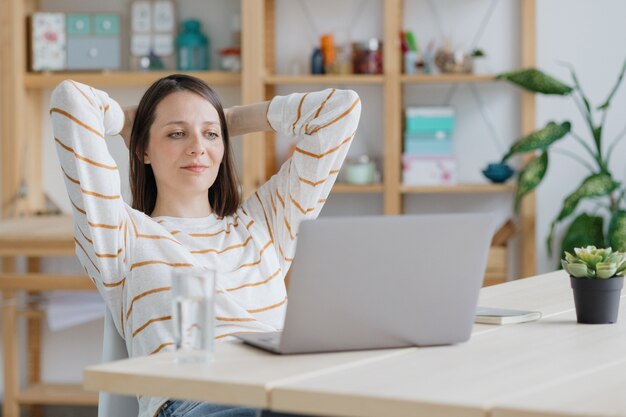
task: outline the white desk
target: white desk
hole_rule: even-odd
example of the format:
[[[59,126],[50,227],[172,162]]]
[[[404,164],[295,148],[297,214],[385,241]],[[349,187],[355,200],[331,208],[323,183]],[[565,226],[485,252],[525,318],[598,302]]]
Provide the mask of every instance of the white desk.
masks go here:
[[[215,364],[205,369],[173,365],[167,354],[89,367],[85,373],[86,388],[109,390],[120,393],[137,393],[213,401],[273,409],[277,411],[336,416],[485,416],[490,415],[511,417],[544,415],[548,412],[575,415],[578,405],[598,403],[598,407],[588,406],[596,415],[626,415],[624,400],[608,401],[599,394],[605,389],[621,397],[617,387],[606,385],[606,379],[615,384],[625,380],[626,352],[626,308],[622,309],[618,323],[611,325],[576,325],[569,279],[560,272],[483,289],[480,305],[542,310],[544,318],[538,322],[504,326],[476,325],[470,342],[453,346],[335,354],[302,355],[283,357],[271,355],[234,343],[220,345]],[[592,401],[582,395],[590,385],[596,385]],[[579,395],[572,399],[568,394],[577,381],[584,384],[577,388]],[[623,372],[613,371],[614,365]]]
[[[220,402],[228,404],[264,408],[270,408],[269,393],[273,385],[310,377],[326,372],[337,372],[349,367],[403,354],[411,349],[395,349],[310,355],[300,355],[280,356],[249,347],[239,342],[225,342],[216,344],[216,355],[213,364],[176,364],[171,353],[157,354],[153,356],[120,361],[88,367],[84,373],[84,386],[87,390],[102,391],[131,395],[139,394],[175,398]]]

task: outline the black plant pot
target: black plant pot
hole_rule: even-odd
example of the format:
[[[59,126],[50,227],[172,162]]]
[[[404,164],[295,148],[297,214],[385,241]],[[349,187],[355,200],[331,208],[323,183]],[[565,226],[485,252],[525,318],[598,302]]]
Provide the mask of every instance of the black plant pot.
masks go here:
[[[616,277],[608,279],[591,279],[570,277],[571,285],[574,294],[574,298],[578,323],[593,324],[601,324],[616,323],[618,315],[621,291],[624,279],[623,277]]]

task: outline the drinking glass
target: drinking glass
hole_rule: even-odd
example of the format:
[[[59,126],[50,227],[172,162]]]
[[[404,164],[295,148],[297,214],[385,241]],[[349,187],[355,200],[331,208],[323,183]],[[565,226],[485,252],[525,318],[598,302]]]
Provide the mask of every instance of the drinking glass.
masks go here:
[[[173,277],[172,286],[173,300],[172,313],[176,351],[175,357],[177,362],[210,362],[213,358],[215,322],[215,312],[214,303],[216,271],[204,268],[185,268],[175,272]]]

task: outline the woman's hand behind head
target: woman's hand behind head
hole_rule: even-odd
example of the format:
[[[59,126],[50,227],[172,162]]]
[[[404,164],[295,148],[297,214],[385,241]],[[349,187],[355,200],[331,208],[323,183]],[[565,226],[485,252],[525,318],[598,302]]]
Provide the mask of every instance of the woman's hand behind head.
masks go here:
[[[120,135],[123,139],[125,143],[127,148],[129,148],[132,129],[133,123],[137,110],[137,105],[123,108],[124,113],[125,117],[124,126],[120,133]]]

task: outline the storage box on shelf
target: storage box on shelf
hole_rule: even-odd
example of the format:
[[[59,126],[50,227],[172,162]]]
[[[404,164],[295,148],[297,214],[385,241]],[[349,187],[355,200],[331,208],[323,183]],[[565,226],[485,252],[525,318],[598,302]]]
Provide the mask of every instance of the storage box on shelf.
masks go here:
[[[448,107],[417,106],[410,106],[405,109],[405,128],[403,138],[403,144],[402,167],[403,171],[402,182],[406,185],[453,185],[457,183],[457,177],[456,160],[453,154],[453,135],[455,120],[454,108]]]

